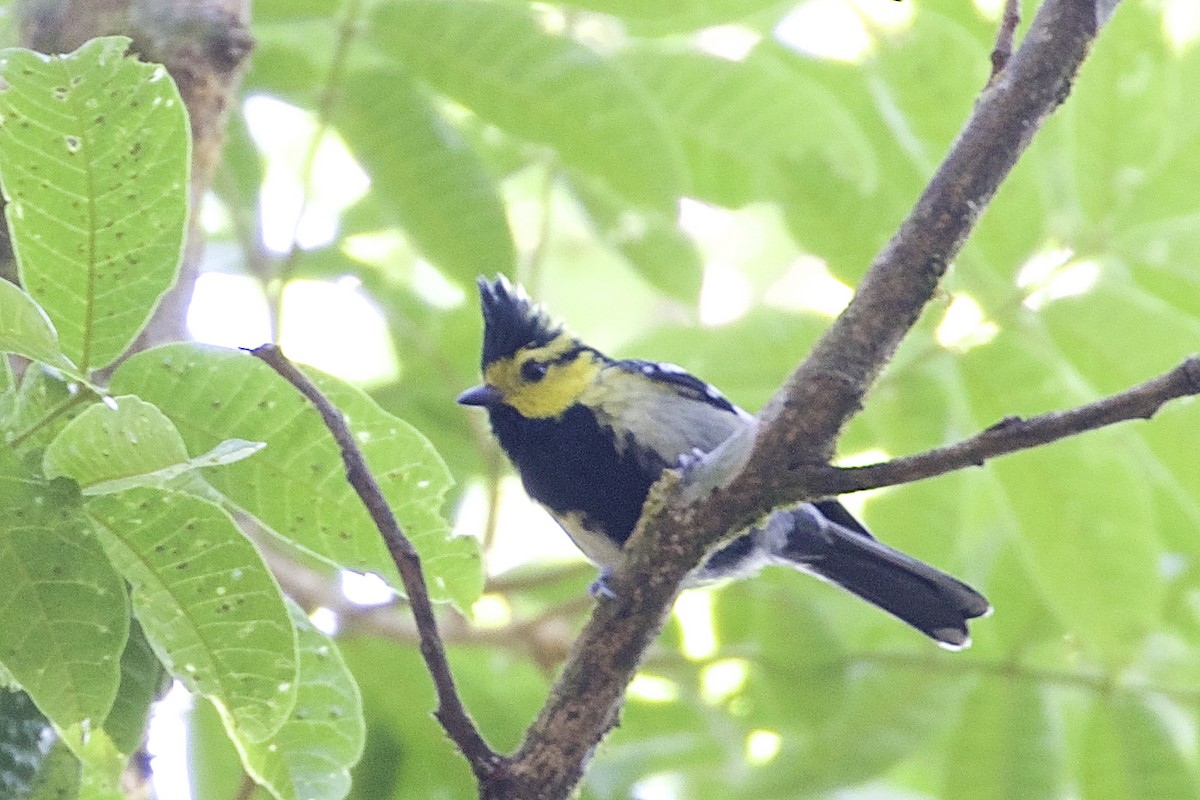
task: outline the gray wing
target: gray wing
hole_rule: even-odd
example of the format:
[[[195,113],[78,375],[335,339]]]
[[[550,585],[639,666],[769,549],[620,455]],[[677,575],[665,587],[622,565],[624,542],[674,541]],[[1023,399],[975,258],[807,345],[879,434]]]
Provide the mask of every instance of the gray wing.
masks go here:
[[[624,452],[633,452],[642,468],[655,474],[665,468],[677,466],[679,457],[697,450],[706,453],[714,449],[738,429],[752,423],[753,418],[728,400],[714,388],[676,366],[645,361],[627,360],[614,363],[603,370],[585,403],[596,411],[598,422],[613,430],[618,447]]]

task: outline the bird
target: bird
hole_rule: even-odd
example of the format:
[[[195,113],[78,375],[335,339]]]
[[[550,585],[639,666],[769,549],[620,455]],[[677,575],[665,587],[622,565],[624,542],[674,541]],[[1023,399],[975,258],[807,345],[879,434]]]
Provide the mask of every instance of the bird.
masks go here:
[[[613,359],[588,345],[502,274],[493,279],[478,278],[484,328],[481,352],[482,383],[459,394],[457,403],[486,409],[493,434],[520,477],[527,494],[549,512],[583,554],[601,570],[593,595],[611,595],[605,580],[622,561],[622,549],[635,528],[652,485],[668,470],[690,464],[754,422],[754,418],[709,384],[674,364],[636,359]],[[689,587],[749,576],[768,565],[786,565],[841,587],[911,626],[947,649],[958,650],[970,645],[968,621],[992,612],[988,599],[967,584],[876,539],[836,498],[798,505],[779,512],[715,550],[688,576]]]

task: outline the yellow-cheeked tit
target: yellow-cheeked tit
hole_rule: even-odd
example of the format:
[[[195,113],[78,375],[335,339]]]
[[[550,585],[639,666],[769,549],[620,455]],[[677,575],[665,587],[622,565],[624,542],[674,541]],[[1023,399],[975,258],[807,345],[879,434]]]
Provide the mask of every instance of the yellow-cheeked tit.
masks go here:
[[[614,360],[580,341],[502,276],[494,281],[479,278],[484,324],[482,355],[483,384],[462,393],[457,402],[487,408],[494,434],[521,477],[528,494],[550,512],[584,554],[602,570],[598,589],[604,593],[603,578],[620,562],[622,546],[633,531],[651,486],[662,474],[696,452],[707,453],[754,419],[709,385],[674,365],[638,360]],[[950,649],[969,645],[968,621],[991,611],[987,599],[966,584],[875,539],[840,503],[833,499],[799,505],[717,549],[689,580],[693,584],[750,574],[769,564],[784,564],[834,583],[900,619]]]

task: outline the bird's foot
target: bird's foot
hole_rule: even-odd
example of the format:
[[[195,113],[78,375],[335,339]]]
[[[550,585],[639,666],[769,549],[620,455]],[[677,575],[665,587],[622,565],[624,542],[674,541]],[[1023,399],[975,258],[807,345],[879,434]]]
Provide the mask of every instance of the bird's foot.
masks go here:
[[[686,478],[691,471],[705,458],[706,452],[698,448],[693,448],[689,451],[679,455],[676,463],[676,467],[680,472],[682,476]]]
[[[612,570],[602,570],[595,581],[592,582],[589,587],[589,593],[592,598],[598,601],[602,599],[616,599],[617,595],[608,585],[608,581],[612,575]]]

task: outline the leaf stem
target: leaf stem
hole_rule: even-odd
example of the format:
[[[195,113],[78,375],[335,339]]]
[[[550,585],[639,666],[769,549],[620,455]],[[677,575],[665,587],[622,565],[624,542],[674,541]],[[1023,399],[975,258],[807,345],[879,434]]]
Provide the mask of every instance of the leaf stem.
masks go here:
[[[84,401],[92,393],[81,389],[70,395],[53,408],[42,418],[25,431],[9,440],[10,446],[16,449],[21,446],[33,436],[78,404]]]

